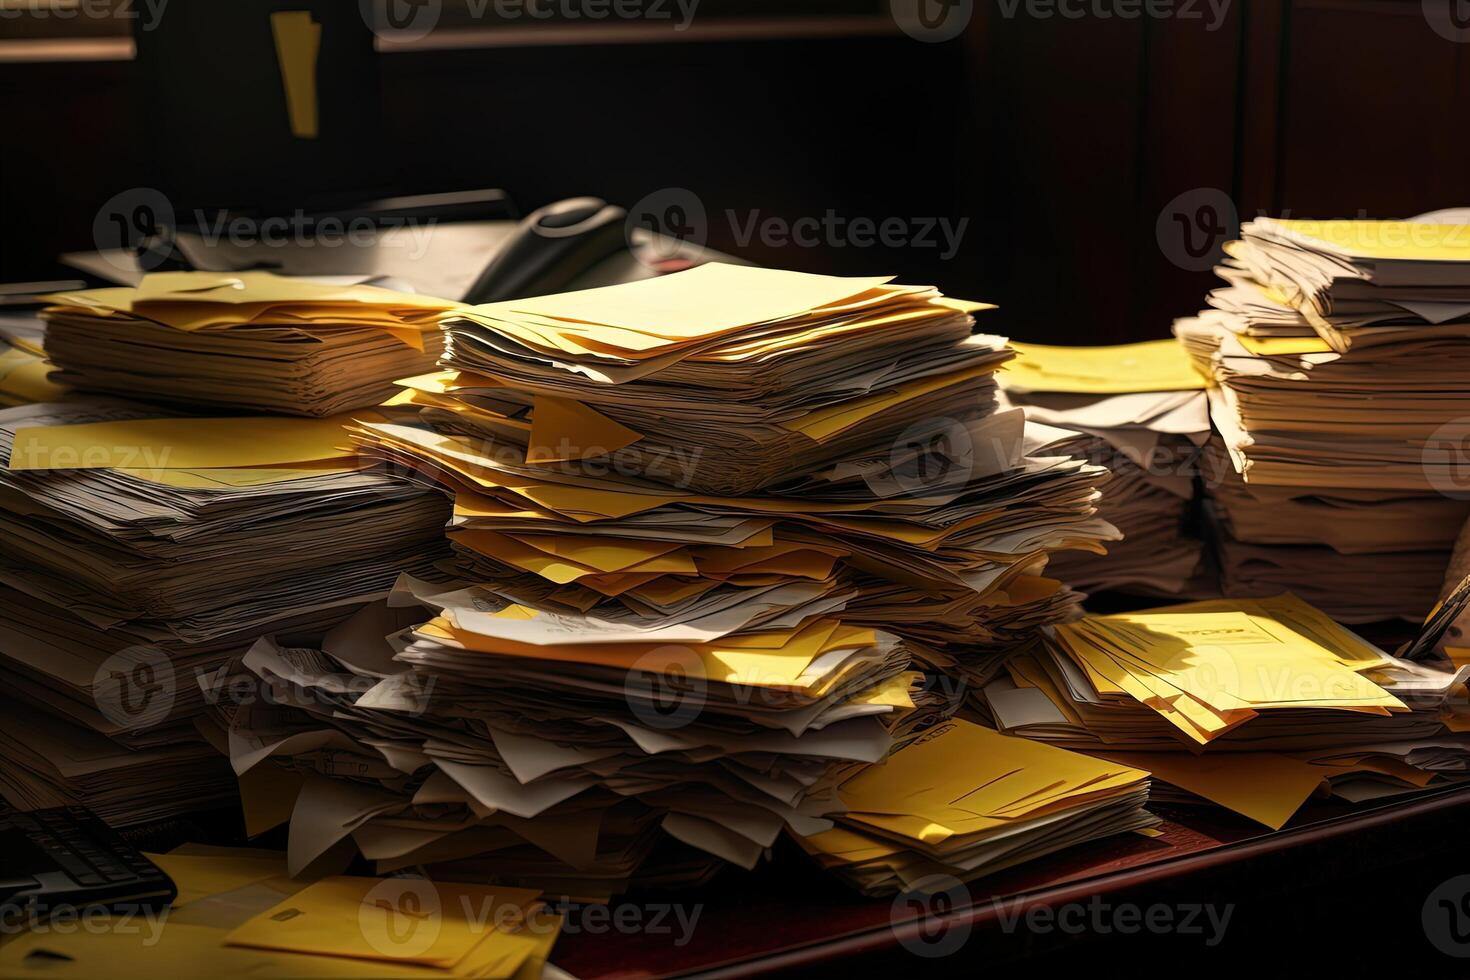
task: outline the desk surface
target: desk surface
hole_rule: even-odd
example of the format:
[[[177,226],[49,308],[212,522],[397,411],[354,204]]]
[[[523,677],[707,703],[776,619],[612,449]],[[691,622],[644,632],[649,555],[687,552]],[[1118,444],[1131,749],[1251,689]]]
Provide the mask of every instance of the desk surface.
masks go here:
[[[1272,831],[1215,809],[1155,808],[1166,818],[1160,838],[1125,835],[1093,842],[971,884],[969,907],[926,909],[887,899],[864,899],[821,873],[795,846],[781,846],[775,860],[750,873],[730,870],[701,890],[662,896],[631,896],[627,899],[649,923],[661,902],[675,903],[699,914],[686,942],[679,926],[644,931],[588,922],[563,936],[552,958],[556,966],[579,978],[643,978],[690,975],[743,976],[771,973],[804,974],[903,949],[956,925],[967,932],[1017,932],[1016,918],[1034,905],[1055,907],[1126,893],[1139,903],[1192,879],[1204,880],[1245,867],[1257,870],[1247,887],[1255,887],[1268,866],[1275,877],[1353,880],[1378,853],[1390,864],[1411,860],[1454,840],[1470,811],[1470,786],[1460,786],[1378,805],[1352,807],[1332,801],[1311,804],[1281,831]],[[986,942],[968,944],[991,964],[1004,958],[1004,936],[988,936]]]

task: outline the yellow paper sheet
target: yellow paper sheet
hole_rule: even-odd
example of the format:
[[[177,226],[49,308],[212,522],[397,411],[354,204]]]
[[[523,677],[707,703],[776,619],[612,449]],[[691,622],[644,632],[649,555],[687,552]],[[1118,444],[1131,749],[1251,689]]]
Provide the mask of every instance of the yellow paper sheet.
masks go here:
[[[1470,225],[1426,224],[1405,221],[1268,219],[1269,225],[1278,226],[1297,236],[1325,244],[1342,253],[1355,258],[1461,262],[1470,262]]]
[[[10,461],[11,470],[79,469],[108,468],[143,470],[187,470],[221,468],[282,467],[351,457],[347,435],[341,427],[351,416],[322,419],[259,416],[232,418],[162,418],[18,429]]]
[[[1121,752],[1088,750],[1087,754],[1151,772],[1155,777],[1274,829],[1280,829],[1327,780],[1330,770],[1291,756],[1269,752],[1230,752],[1199,755],[1177,752]]]
[[[533,464],[593,458],[609,455],[644,438],[641,434],[603,415],[591,407],[573,400],[538,395],[535,399],[530,440],[524,461]]]
[[[890,281],[892,277],[843,278],[711,262],[691,270],[632,283],[519,300],[479,308],[491,313],[502,311],[526,313],[568,322],[590,337],[598,335],[594,325],[620,327],[675,341],[688,341],[715,336],[742,327],[806,312],[854,296]]]
[[[1007,363],[1000,377],[1002,383],[1024,390],[1087,394],[1111,394],[1205,389],[1207,382],[1194,368],[1182,345],[1171,339],[1096,348],[1011,343],[1019,356]]]

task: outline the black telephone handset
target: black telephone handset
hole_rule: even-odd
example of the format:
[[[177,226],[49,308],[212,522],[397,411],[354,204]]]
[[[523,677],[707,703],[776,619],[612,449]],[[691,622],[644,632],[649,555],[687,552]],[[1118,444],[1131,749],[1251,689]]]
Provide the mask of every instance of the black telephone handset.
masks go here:
[[[560,292],[593,265],[628,247],[625,230],[626,210],[594,197],[580,197],[560,201],[532,212],[522,223],[518,231],[492,259],[463,298],[465,303],[478,304]]]

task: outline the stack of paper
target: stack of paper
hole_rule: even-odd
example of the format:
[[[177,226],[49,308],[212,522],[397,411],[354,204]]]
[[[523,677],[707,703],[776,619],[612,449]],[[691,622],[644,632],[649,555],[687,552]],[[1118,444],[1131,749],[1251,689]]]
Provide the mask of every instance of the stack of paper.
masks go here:
[[[0,946],[0,970],[6,977],[122,978],[143,980],[161,975],[290,978],[325,977],[481,978],[537,980],[563,925],[532,890],[432,883],[418,877],[388,878],[336,877],[309,884],[288,877],[284,855],[271,851],[186,845],[172,852],[147,856],[173,879],[179,895],[166,911],[88,917],[97,929],[37,929]]]
[[[1398,618],[1411,620],[1437,596],[1457,533],[1470,515],[1470,500],[1455,496],[1397,490],[1280,487],[1246,482],[1234,468],[1224,444],[1216,436],[1206,447],[1200,467],[1207,495],[1207,526],[1212,528],[1220,564],[1221,591],[1236,597],[1263,597],[1289,590],[1343,622],[1362,623]]]
[[[1253,764],[1263,773],[1310,764],[1304,780],[1280,782],[1281,791],[1299,793],[1283,820],[1320,784],[1370,773],[1374,779],[1395,778],[1400,790],[1452,778],[1470,778],[1470,707],[1465,686],[1470,669],[1440,669],[1385,654],[1294,596],[1258,600],[1216,600],[1111,616],[1095,616],[1057,627],[1044,643],[1007,661],[1005,675],[988,682],[980,693],[979,708],[1004,731],[1150,767],[1157,778],[1213,799],[1221,780],[1245,781]],[[1154,762],[1178,753],[1241,753],[1240,763]]]
[[[1014,738],[957,718],[941,724],[893,754],[884,765],[869,767],[843,783],[838,792],[846,808],[835,829],[797,839],[824,868],[838,873],[869,894],[938,890],[1104,836],[1156,826],[1160,821],[1143,809],[1149,798],[1149,773],[1021,738]]]
[[[189,728],[164,723],[154,732],[162,739],[143,747],[130,747],[87,727],[7,696],[0,698],[0,795],[14,808],[24,811],[77,804],[88,807],[113,826],[131,826],[233,803],[237,795],[235,783],[208,743],[196,737]],[[140,693],[138,704],[148,704],[149,693]],[[151,697],[160,698],[164,688],[158,687]],[[11,688],[8,670],[0,673]]]
[[[107,288],[54,295],[43,315],[49,325],[45,350],[58,370],[51,380],[74,388],[152,402],[324,417],[380,403],[392,394],[394,380],[430,369],[441,350],[435,318],[457,303],[369,286],[284,277],[265,272],[168,272],[145,275],[137,288]]]
[[[447,592],[406,577],[398,600],[422,602],[438,615],[383,642],[384,610],[367,610],[327,638],[324,651],[290,648],[262,639],[240,663],[254,684],[278,692],[273,704],[248,703],[224,714],[232,763],[242,777],[270,759],[308,776],[290,810],[292,871],[303,871],[343,840],[385,865],[433,864],[531,844],[546,854],[538,864],[523,853],[494,868],[495,878],[519,877],[516,859],[538,880],[579,881],[578,893],[596,889],[600,878],[620,887],[635,869],[623,863],[648,852],[655,824],[677,840],[749,868],[786,826],[819,827],[835,805],[832,790],[844,767],[882,760],[893,743],[895,729],[915,706],[909,692],[919,678],[897,638],[830,619],[820,597],[788,608],[758,601],[681,623],[635,624],[536,610],[477,587]],[[620,799],[643,804],[617,810]]]
[[[992,412],[995,369],[1010,356],[1000,338],[972,334],[970,312],[991,307],[942,299],[934,288],[892,285],[889,277],[846,279],[713,263],[673,276],[636,283],[471,308],[447,318],[444,366],[455,371],[444,400],[425,399],[449,430],[521,447],[530,461],[575,473],[581,467],[554,465],[596,458],[615,472],[637,474],[694,491],[732,495],[749,493],[815,472],[827,463],[858,457],[901,436],[911,444]]]
[[[1105,555],[1071,551],[1057,556],[1048,573],[1085,592],[1108,591],[1179,598],[1212,595],[1217,592],[1202,540],[1196,532],[1195,501],[1200,450],[1211,432],[1203,379],[1176,343],[1164,340],[1111,347],[1058,347],[1013,343],[1019,356],[999,375],[1002,406],[1023,408],[1029,422],[1044,423],[1028,430],[1028,452],[1036,455],[1067,454],[1107,468],[1112,474],[1099,505],[1099,514],[1124,533],[1123,540],[1109,544]]]
[[[66,389],[47,378],[52,370],[44,350],[45,323],[41,320],[24,316],[6,315],[0,317],[0,407],[58,400],[66,394]]]
[[[1041,573],[1054,550],[1097,547],[1117,533],[1094,515],[1102,469],[1065,456],[1027,457],[1022,413],[993,413],[993,371],[1010,355],[1002,338],[971,334],[970,309],[927,288],[718,265],[643,283],[477,308],[450,317],[446,373],[409,380],[403,401],[425,410],[418,424],[365,419],[349,428],[364,455],[431,476],[455,497],[449,533],[462,583],[451,590],[404,582],[428,613],[387,647],[365,625],[355,640],[308,654],[258,645],[240,670],[291,687],[301,710],[289,718],[241,707],[226,724],[237,772],[273,756],[295,771],[312,769],[289,818],[300,867],[347,838],[378,862],[417,861],[587,889],[646,878],[649,848],[661,837],[748,867],[786,826],[811,834],[837,804],[834,787],[857,767],[876,762],[944,709],[944,697],[922,694],[909,658],[982,660],[1075,611],[1075,594]],[[347,793],[333,768],[310,761],[323,743],[363,777]],[[337,693],[363,671],[382,682],[360,698]],[[664,881],[709,873],[687,855]]]
[[[642,378],[615,383],[602,368],[550,359],[537,371],[554,377],[558,396],[543,396],[543,380],[521,381],[519,362],[508,357],[493,376],[459,371],[408,381],[407,402],[425,406],[424,426],[365,422],[351,428],[363,454],[430,474],[454,493],[457,508],[450,531],[464,579],[488,583],[520,602],[623,620],[694,616],[798,579],[845,606],[844,619],[892,631],[930,647],[1010,643],[1071,612],[1077,596],[1042,574],[1050,554],[1071,548],[1097,551],[1118,532],[1094,514],[1102,470],[1066,456],[1027,457],[1021,412],[990,413],[989,375],[1008,354],[1003,339],[952,328],[953,303],[913,288],[726,266],[706,266],[690,290],[683,274],[595,292],[605,313],[560,309],[565,297],[521,301],[473,310],[479,321],[494,322],[509,307],[636,323],[646,314],[666,333],[727,344],[738,362],[743,344],[806,343],[814,310],[861,308],[886,289],[902,291],[905,305],[928,306],[897,317],[887,310],[818,329],[822,343],[755,357],[779,382],[784,355],[807,367],[830,357],[839,371],[848,346],[894,353],[881,337],[894,328],[912,345],[906,319],[920,316],[947,341],[924,357],[947,364],[945,375],[902,386],[903,393],[944,391],[957,384],[973,403],[939,419],[920,414],[934,407],[898,394],[866,395],[819,407],[804,403],[767,414],[785,421],[738,426],[669,414],[645,436],[602,414],[636,384],[658,394],[660,386]],[[702,468],[717,439],[733,437],[749,452],[774,452],[788,476],[759,495],[725,496],[696,489],[728,468]],[[636,330],[546,316],[566,344],[591,349]],[[686,368],[700,348],[647,333],[653,364],[718,379],[716,367]],[[820,390],[852,392],[894,371],[869,365],[857,380],[829,379]],[[732,419],[761,412],[707,381]],[[763,456],[743,464],[732,486],[766,480]],[[462,346],[458,317],[450,323],[449,362],[460,362]],[[802,286],[793,309],[787,275]],[[797,397],[773,383],[777,402]],[[753,315],[766,319],[740,328],[729,326]],[[729,390],[743,391],[753,366]],[[510,332],[494,343],[515,347]]]
[[[1210,296],[1211,310],[1175,324],[1175,332],[1191,356],[1217,383],[1210,393],[1212,419],[1239,480],[1227,479],[1213,490],[1222,522],[1221,558],[1225,585],[1234,594],[1262,595],[1324,567],[1332,580],[1311,596],[1344,620],[1416,615],[1436,595],[1436,574],[1468,510],[1445,502],[1445,496],[1464,497],[1461,451],[1470,362],[1470,226],[1358,221],[1292,221],[1261,219],[1243,226],[1243,240],[1227,246],[1229,261],[1217,271],[1232,284]],[[1384,541],[1385,533],[1409,514],[1426,522],[1402,541]],[[1291,529],[1289,516],[1307,511],[1316,515],[1308,526]],[[1287,510],[1270,509],[1283,498],[1293,502]]]
[[[209,759],[188,720],[203,711],[208,695],[196,678],[234,658],[264,631],[319,634],[363,603],[384,597],[405,567],[428,575],[443,556],[442,525],[448,510],[441,496],[399,477],[365,471],[339,447],[347,442],[338,421],[282,418],[182,419],[121,403],[73,400],[0,410],[0,674],[11,691],[61,719],[47,729],[58,750],[39,751],[31,724],[12,712],[0,712],[0,739],[19,748],[0,757],[6,796],[19,805],[72,800],[96,805],[118,823],[134,823],[218,798],[229,776]]]

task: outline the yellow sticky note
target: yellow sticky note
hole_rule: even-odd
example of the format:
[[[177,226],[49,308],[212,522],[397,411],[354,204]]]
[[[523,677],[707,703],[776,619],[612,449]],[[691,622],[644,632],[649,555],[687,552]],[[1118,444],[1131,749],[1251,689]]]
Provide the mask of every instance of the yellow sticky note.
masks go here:
[[[317,63],[321,40],[321,25],[312,21],[310,11],[276,11],[270,15],[271,24],[287,107],[291,132],[296,138],[315,139],[319,134]]]

